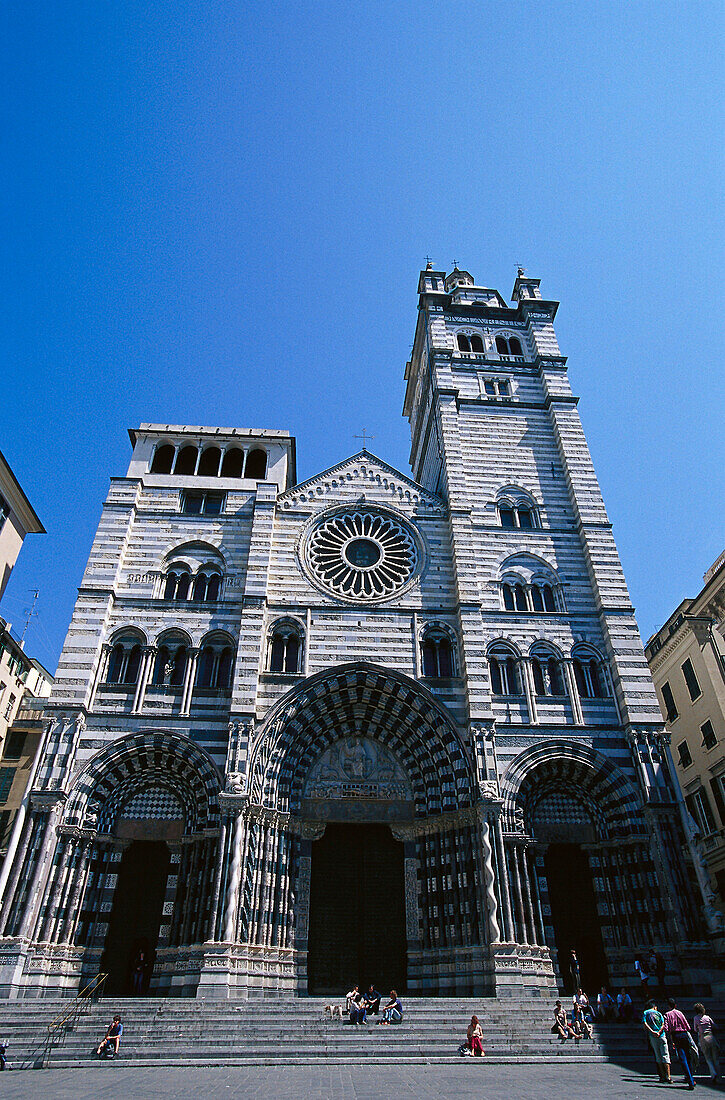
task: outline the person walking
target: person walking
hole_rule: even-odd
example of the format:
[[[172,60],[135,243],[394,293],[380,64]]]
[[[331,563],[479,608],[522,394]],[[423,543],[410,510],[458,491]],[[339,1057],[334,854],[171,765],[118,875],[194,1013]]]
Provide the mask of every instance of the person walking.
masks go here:
[[[645,963],[640,960],[640,958],[636,958],[634,964],[634,968],[640,980],[640,987],[646,999],[648,993],[650,977],[650,974]]]
[[[715,1026],[713,1020],[706,1012],[703,1003],[696,1003],[694,1009],[693,1030],[697,1040],[698,1046],[708,1065],[711,1075],[711,1079],[714,1083],[720,1075],[719,1060],[719,1045],[713,1033]]]
[[[697,1050],[697,1046],[691,1034],[688,1022],[684,1015],[678,1008],[675,1000],[671,997],[668,1002],[669,1008],[665,1015],[665,1027],[668,1037],[676,1050],[684,1072],[690,1091],[696,1087],[690,1062],[694,1060],[693,1056]]]
[[[649,1040],[652,1047],[657,1067],[659,1079],[663,1083],[671,1083],[670,1056],[666,1032],[666,1024],[664,1016],[659,1011],[654,1000],[649,1000],[643,1014],[643,1025],[648,1035]]]

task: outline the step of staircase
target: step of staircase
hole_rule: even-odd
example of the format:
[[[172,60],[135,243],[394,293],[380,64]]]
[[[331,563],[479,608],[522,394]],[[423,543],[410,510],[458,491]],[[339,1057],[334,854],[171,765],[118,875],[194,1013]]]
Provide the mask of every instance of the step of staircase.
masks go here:
[[[90,1005],[49,1054],[49,1065],[60,1068],[87,1066],[95,1060],[93,1052],[113,1014],[119,1012],[125,1025],[120,1057],[104,1063],[110,1066],[159,1067],[191,1064],[210,1067],[396,1063],[401,1064],[451,1063],[463,1060],[457,1052],[472,1013],[479,1015],[484,1033],[485,1063],[614,1062],[634,1066],[652,1061],[645,1038],[638,1025],[596,1024],[593,1039],[562,1042],[551,1033],[554,1000],[527,999],[405,998],[405,1019],[400,1025],[380,1027],[373,1020],[361,1026],[323,1016],[328,998],[303,997],[241,1002],[151,998],[112,998]],[[30,1065],[39,1060],[49,1024],[72,1007],[69,999],[0,1001],[0,1035],[8,1041],[8,1059],[13,1066]],[[691,1003],[683,1001],[681,1007],[691,1016]]]

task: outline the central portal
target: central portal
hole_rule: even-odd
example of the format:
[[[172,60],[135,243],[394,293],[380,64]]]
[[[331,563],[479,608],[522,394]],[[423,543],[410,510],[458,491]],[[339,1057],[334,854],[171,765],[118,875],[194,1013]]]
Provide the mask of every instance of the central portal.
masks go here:
[[[394,987],[399,993],[405,990],[407,968],[403,845],[394,839],[388,826],[375,824],[327,824],[323,837],[312,845],[308,955],[308,989],[311,994],[340,995],[357,983],[363,991],[372,983],[385,995]]]

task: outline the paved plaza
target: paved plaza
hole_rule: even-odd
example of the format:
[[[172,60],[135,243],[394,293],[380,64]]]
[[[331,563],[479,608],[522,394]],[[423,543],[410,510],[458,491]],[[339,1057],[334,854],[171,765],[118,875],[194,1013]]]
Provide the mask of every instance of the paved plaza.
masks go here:
[[[120,1097],[138,1100],[181,1100],[203,1096],[205,1100],[331,1100],[339,1097],[348,1100],[378,1100],[390,1096],[412,1100],[538,1100],[555,1096],[561,1098],[628,1098],[680,1092],[686,1089],[679,1074],[671,1086],[660,1085],[657,1078],[610,1064],[582,1065],[495,1065],[466,1062],[459,1065],[401,1066],[251,1067],[227,1069],[134,1069],[132,1065],[93,1065],[87,1069],[26,1071],[7,1074],[2,1079],[2,1096],[8,1100],[36,1100],[40,1095],[51,1100],[98,1100]],[[701,1098],[722,1094],[725,1088],[703,1079],[697,1085]]]

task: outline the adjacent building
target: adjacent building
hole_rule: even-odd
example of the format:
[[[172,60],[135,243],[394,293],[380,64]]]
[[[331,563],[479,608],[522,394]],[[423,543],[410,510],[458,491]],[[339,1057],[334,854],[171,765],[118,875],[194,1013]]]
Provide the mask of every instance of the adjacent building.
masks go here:
[[[699,834],[698,845],[717,896],[712,903],[725,914],[725,556],[724,552],[705,574],[703,588],[697,596],[683,600],[661,629],[650,638],[646,646],[646,653],[670,738],[674,763],[689,814]]]
[[[0,451],[0,599],[3,594],[8,580],[26,535],[30,533],[46,533],[43,526],[6,460]]]
[[[0,618],[0,857],[4,856],[13,820],[23,800],[41,738],[43,709],[53,683],[53,676],[35,659],[29,657],[11,633],[10,626]]]
[[[0,994],[16,997],[71,993],[98,970],[108,974],[108,992],[125,993],[131,962],[144,950],[147,988],[158,994],[235,998],[345,991],[352,980],[419,994],[547,996],[567,975],[569,951],[576,947],[587,988],[634,981],[633,958],[653,946],[667,956],[670,982],[704,982],[707,951],[661,716],[612,533],[554,329],[557,302],[542,298],[539,281],[519,272],[510,302],[457,268],[449,274],[428,268],[419,277],[417,321],[403,404],[411,434],[411,476],[364,450],[298,483],[294,439],[285,431],[145,423],[131,432],[130,467],[111,482],[46,711],[49,728],[24,813],[18,814],[0,879]]]

